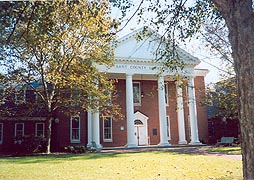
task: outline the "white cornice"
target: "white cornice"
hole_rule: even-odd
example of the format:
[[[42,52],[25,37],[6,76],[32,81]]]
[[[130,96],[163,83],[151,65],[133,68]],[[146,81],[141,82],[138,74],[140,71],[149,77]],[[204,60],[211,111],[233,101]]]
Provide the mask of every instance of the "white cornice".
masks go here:
[[[209,74],[209,70],[207,69],[194,69],[194,76],[204,76],[204,78],[207,74],[208,72]]]

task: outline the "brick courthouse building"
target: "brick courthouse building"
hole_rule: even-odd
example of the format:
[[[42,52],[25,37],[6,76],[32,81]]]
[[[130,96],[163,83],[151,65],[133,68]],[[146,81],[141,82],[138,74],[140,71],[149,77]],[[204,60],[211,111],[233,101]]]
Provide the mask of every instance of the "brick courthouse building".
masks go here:
[[[90,145],[93,140],[99,146],[108,147],[121,146],[132,147],[154,145],[167,146],[179,144],[194,144],[207,143],[208,139],[207,114],[206,107],[199,104],[204,91],[200,91],[204,86],[204,77],[208,71],[194,68],[201,62],[182,49],[178,48],[178,52],[181,59],[186,63],[180,75],[186,79],[187,87],[182,87],[178,86],[178,82],[173,79],[174,74],[167,71],[157,76],[161,66],[160,62],[155,62],[154,52],[158,46],[159,42],[154,40],[153,35],[137,42],[136,35],[142,31],[138,30],[119,39],[118,44],[115,50],[115,62],[113,67],[97,66],[101,72],[105,71],[109,73],[111,78],[118,79],[116,85],[117,97],[116,101],[121,105],[121,113],[125,116],[123,120],[118,120],[113,117],[100,116],[100,112],[89,112],[82,113],[78,116],[67,117],[60,114],[53,123],[52,130],[52,146],[53,150],[62,150],[64,146],[73,145]],[[0,120],[0,150],[6,145],[11,143],[18,134],[22,136],[34,134],[36,136],[45,135],[46,126],[44,117],[35,117],[10,118],[7,120]]]

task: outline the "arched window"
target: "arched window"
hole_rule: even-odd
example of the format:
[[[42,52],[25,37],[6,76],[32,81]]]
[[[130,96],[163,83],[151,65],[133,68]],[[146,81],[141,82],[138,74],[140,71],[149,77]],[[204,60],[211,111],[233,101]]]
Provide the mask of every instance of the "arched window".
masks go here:
[[[143,125],[143,122],[141,120],[137,119],[134,121],[135,126],[136,125]]]

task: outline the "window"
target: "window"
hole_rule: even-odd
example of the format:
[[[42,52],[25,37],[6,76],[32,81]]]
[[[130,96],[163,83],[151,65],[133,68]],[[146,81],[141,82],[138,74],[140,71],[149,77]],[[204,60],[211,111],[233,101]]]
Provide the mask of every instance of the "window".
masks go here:
[[[164,84],[165,94],[165,104],[168,105],[169,105],[169,97],[168,84],[166,83]]]
[[[0,144],[3,144],[3,123],[0,123]]]
[[[73,143],[79,143],[80,141],[80,117],[78,116],[73,116],[71,117],[70,130],[70,141]]]
[[[167,135],[169,141],[171,139],[170,128],[170,120],[169,116],[166,116],[167,126]]]
[[[26,102],[25,101],[25,94],[23,89],[17,89],[15,93],[15,103],[18,104]]]
[[[152,131],[153,136],[157,136],[157,129],[155,128],[153,128]]]
[[[141,96],[140,83],[138,82],[134,82],[133,85],[133,99],[134,105],[141,105]]]
[[[18,137],[23,137],[24,135],[24,123],[15,123],[15,127],[14,136],[20,138]]]
[[[44,137],[44,123],[36,123],[35,132],[35,136],[40,137]]]
[[[112,142],[112,117],[103,117],[103,138],[104,142]]]
[[[137,127],[138,125],[141,126],[143,125],[143,122],[141,120],[137,119],[134,121],[134,123]]]

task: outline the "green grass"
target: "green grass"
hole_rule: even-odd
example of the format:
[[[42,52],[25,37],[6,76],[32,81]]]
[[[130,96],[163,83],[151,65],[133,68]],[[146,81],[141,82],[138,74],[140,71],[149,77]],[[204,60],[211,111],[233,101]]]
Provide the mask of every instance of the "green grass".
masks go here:
[[[214,148],[209,148],[208,151],[211,152],[216,152],[235,155],[240,155],[241,153],[241,148],[239,147],[212,147]]]
[[[83,180],[89,179],[94,180],[131,180],[135,179],[140,180],[155,180],[177,179],[181,180],[188,179],[200,180],[205,179],[220,179],[225,180],[242,179],[242,163],[240,160],[236,160],[222,157],[195,155],[184,154],[165,152],[145,152],[143,153],[109,154],[95,154],[73,155],[65,155],[26,157],[0,158],[0,179],[9,180],[35,180],[39,179],[48,180],[68,179]]]

